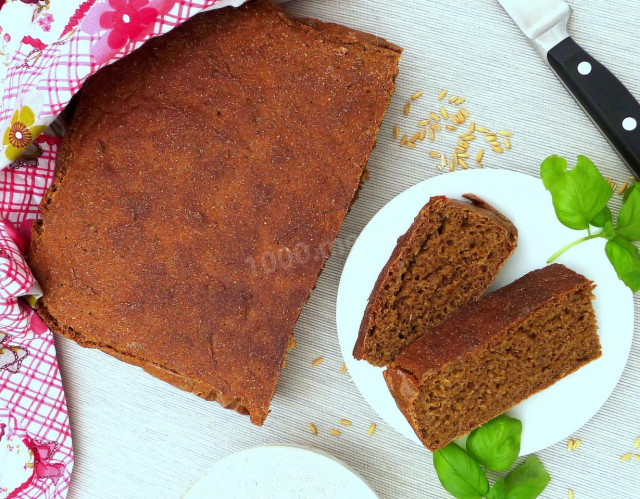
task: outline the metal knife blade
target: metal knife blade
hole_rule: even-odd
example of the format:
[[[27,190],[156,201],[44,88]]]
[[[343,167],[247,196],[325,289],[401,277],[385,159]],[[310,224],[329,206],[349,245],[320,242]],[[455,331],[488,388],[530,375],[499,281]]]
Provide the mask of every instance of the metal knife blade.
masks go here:
[[[571,9],[567,3],[562,0],[497,0],[522,31],[526,35],[545,61],[547,60],[546,55],[549,50],[568,37],[567,23],[571,14]]]

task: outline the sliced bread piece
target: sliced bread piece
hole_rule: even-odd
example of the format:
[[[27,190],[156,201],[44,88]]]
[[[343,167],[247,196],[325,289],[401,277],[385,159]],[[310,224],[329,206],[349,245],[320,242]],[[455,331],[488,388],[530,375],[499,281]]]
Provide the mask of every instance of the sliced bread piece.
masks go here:
[[[408,231],[400,238],[388,262],[381,272],[369,298],[353,354],[356,359],[364,359],[376,366],[388,365],[408,345],[468,302],[478,299],[487,289],[517,245],[517,230],[509,220],[492,207],[472,194],[464,194],[471,202],[453,200],[443,196],[432,197],[419,213]]]
[[[463,308],[438,327],[409,346],[383,374],[397,404],[425,446],[435,451],[504,412],[528,397],[546,388],[601,355],[601,351],[592,299],[593,282],[562,265],[555,264],[533,272]]]

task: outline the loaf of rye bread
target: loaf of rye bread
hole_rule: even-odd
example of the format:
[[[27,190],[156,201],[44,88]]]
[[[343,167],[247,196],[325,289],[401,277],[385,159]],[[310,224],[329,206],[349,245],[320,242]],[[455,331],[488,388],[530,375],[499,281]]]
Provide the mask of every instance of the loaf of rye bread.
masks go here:
[[[56,180],[41,204],[42,220],[35,224],[29,261],[45,293],[37,308],[49,327],[84,346],[98,348],[135,365],[172,384],[250,416],[252,423],[261,424],[265,420],[298,316],[311,291],[355,195],[392,93],[401,49],[374,36],[314,20],[291,18],[269,1],[257,0],[237,9],[229,8],[199,14],[165,35],[148,41],[138,50],[95,74],[86,82],[58,156]]]
[[[425,446],[435,451],[528,398],[602,355],[592,301],[594,284],[583,276],[558,263],[535,271],[461,309],[442,324],[407,347],[383,374],[397,404]]]
[[[465,304],[480,297],[488,288],[517,245],[517,230],[507,218],[485,202],[471,194],[466,194],[467,202],[449,199],[443,196],[432,197],[419,213],[406,233],[400,237],[388,262],[380,273],[369,298],[353,353],[355,359],[364,359],[376,366],[388,365],[408,345],[437,325]]]

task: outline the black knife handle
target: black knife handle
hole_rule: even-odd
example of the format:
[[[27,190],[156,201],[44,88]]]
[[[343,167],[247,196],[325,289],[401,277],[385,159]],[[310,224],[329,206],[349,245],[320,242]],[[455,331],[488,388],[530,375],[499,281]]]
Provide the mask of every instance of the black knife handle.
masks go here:
[[[568,37],[548,51],[547,57],[550,65],[570,92],[636,176],[640,179],[640,104],[620,81],[605,67],[579,46],[572,38]]]

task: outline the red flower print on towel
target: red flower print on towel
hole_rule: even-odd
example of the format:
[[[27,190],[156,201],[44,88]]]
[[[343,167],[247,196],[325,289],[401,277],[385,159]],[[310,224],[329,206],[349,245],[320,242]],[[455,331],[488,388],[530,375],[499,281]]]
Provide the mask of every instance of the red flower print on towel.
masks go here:
[[[39,17],[37,22],[40,27],[41,27],[43,31],[48,32],[51,30],[51,24],[53,23],[54,19],[53,15],[49,13],[46,13]]]
[[[108,2],[94,6],[82,22],[81,30],[92,35],[100,36],[91,48],[91,54],[97,64],[105,63],[115,54],[129,43],[143,40],[150,35],[157,19],[168,12],[176,0],[108,0]]]

